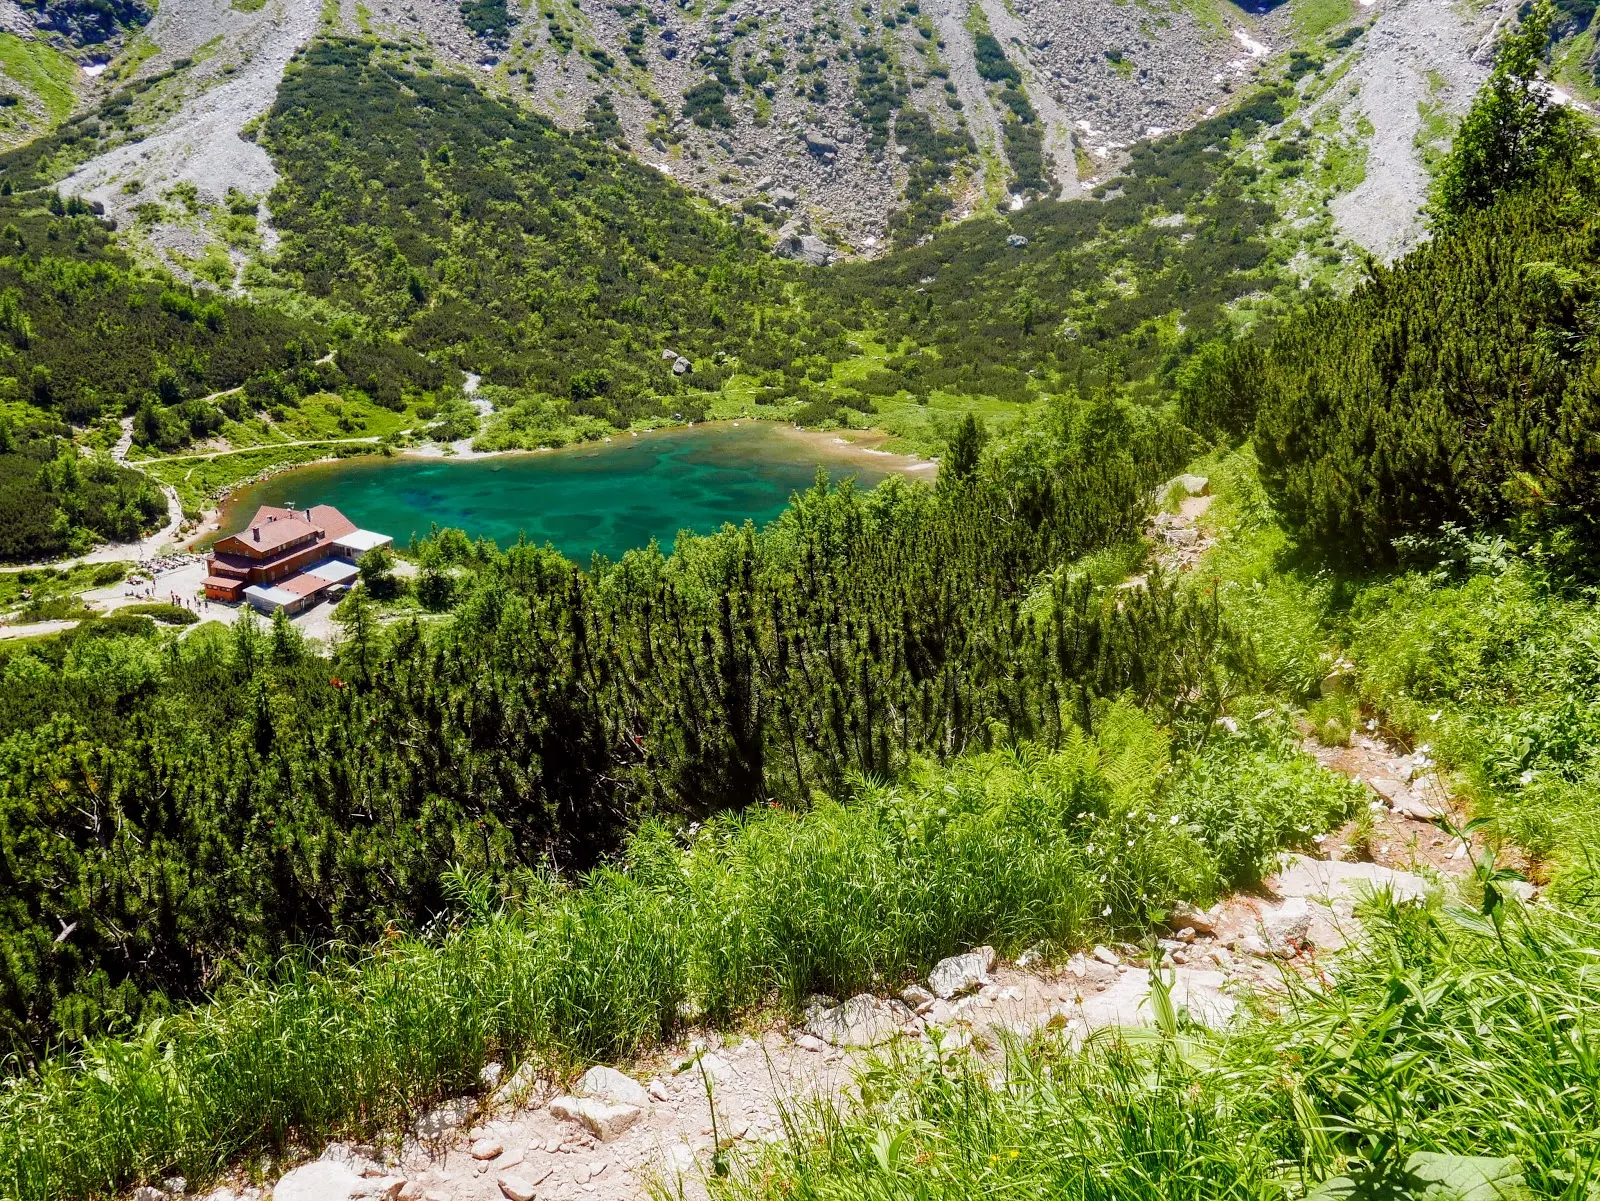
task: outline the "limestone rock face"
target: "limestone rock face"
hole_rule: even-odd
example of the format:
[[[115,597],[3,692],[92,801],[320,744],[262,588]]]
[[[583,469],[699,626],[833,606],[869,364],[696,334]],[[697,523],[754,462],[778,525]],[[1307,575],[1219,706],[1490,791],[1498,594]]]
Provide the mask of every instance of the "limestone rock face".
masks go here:
[[[273,1201],[395,1201],[406,1182],[400,1177],[363,1177],[344,1164],[326,1160],[320,1160],[292,1170],[279,1180],[272,1192]]]
[[[806,1011],[805,1030],[828,1044],[838,1047],[869,1047],[886,1042],[915,1023],[914,1015],[900,1002],[886,1000],[866,994],[861,994],[833,1007],[815,1004]]]
[[[466,1123],[475,1109],[473,1098],[461,1097],[445,1103],[428,1112],[418,1122],[415,1128],[416,1136],[425,1140],[439,1138],[458,1129]]]
[[[1423,899],[1431,887],[1424,878],[1416,874],[1365,862],[1325,861],[1298,854],[1289,854],[1282,858],[1280,871],[1272,880],[1273,890],[1283,897],[1325,898],[1330,901],[1351,900],[1385,891],[1389,891],[1397,902],[1412,902]]]
[[[779,235],[773,252],[780,256],[799,260],[814,266],[827,266],[833,259],[833,250],[825,240],[813,233],[804,231],[797,223],[790,223]]]
[[[905,989],[901,995],[901,1000],[916,1013],[922,1014],[928,1011],[932,1006],[936,999],[935,995],[927,989],[919,985],[913,984]]]
[[[1208,913],[1186,902],[1180,901],[1173,904],[1167,920],[1168,926],[1176,931],[1185,928],[1193,930],[1196,934],[1210,936],[1216,933],[1215,921]]]
[[[510,1201],[533,1201],[536,1195],[535,1185],[524,1177],[512,1174],[506,1174],[499,1177],[497,1183],[502,1194]]]
[[[491,1096],[495,1105],[503,1105],[520,1102],[528,1098],[537,1083],[532,1061],[521,1064],[509,1077],[499,1078],[500,1082]]]

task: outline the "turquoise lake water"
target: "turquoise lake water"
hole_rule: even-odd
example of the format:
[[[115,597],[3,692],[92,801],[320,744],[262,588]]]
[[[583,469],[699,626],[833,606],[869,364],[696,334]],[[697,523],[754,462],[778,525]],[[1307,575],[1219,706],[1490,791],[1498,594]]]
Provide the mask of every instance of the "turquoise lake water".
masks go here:
[[[593,551],[614,558],[655,538],[668,551],[680,529],[709,534],[725,522],[765,524],[782,512],[795,492],[810,486],[820,465],[835,479],[854,475],[858,486],[870,487],[911,462],[795,434],[762,422],[661,431],[551,452],[464,460],[366,457],[296,469],[238,491],[223,511],[223,531],[241,527],[259,504],[334,505],[360,527],[389,534],[401,545],[437,526],[455,527],[509,546],[522,533],[534,544],[550,543],[569,556],[585,562]]]

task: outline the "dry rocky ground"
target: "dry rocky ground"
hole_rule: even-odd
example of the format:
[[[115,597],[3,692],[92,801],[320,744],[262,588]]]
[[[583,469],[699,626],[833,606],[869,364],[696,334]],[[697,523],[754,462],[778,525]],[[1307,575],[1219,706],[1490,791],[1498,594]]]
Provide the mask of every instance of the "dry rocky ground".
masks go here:
[[[880,19],[906,6],[874,4],[867,19],[861,5],[840,0],[746,0],[698,10],[660,0],[631,4],[584,0],[530,5],[520,14],[505,47],[471,35],[452,4],[414,0],[382,0],[371,6],[373,26],[425,38],[443,57],[476,69],[564,127],[580,124],[591,97],[610,94],[634,153],[697,189],[730,204],[792,192],[795,228],[820,232],[838,249],[869,253],[886,245],[888,214],[900,204],[908,174],[898,142],[874,152],[857,106],[859,69],[851,44],[879,43],[909,92],[909,105],[928,113],[936,128],[969,130],[978,151],[962,164],[955,186],[958,215],[965,215],[986,196],[1002,195],[1008,174],[999,132],[1001,107],[975,69],[969,5],[957,0],[928,0],[891,29]],[[1136,139],[1188,122],[1222,100],[1248,72],[1250,57],[1228,31],[1201,25],[1185,5],[1162,6],[1159,14],[1112,1],[991,3],[981,10],[1024,78],[1024,87],[1044,126],[1046,155],[1063,194],[1076,194],[1078,181],[1072,145],[1075,133],[1089,154],[1111,162]],[[725,51],[739,76],[746,63],[785,63],[761,86],[729,95],[732,128],[701,128],[681,115],[683,94],[708,75],[705,58]],[[1282,18],[1233,12],[1240,27],[1278,29]],[[645,34],[635,53],[645,67],[629,64],[630,29],[643,25]],[[618,64],[612,72],[594,68],[595,50]],[[1107,51],[1133,64],[1119,66]]]
[[[1374,732],[1356,734],[1346,746],[1306,745],[1324,766],[1366,786],[1369,812],[1318,842],[1319,857],[1289,853],[1257,892],[1230,896],[1209,911],[1177,906],[1154,947],[1098,946],[1054,964],[1027,953],[1014,963],[1000,963],[986,946],[943,960],[924,981],[893,996],[814,997],[799,1021],[760,1022],[740,1036],[707,1031],[623,1070],[598,1064],[568,1086],[496,1064],[484,1069],[481,1090],[428,1112],[410,1131],[379,1148],[335,1144],[266,1187],[235,1182],[209,1193],[208,1201],[635,1201],[653,1195],[703,1196],[716,1151],[739,1154],[784,1137],[787,1117],[808,1104],[848,1104],[858,1073],[892,1046],[931,1057],[973,1052],[1000,1063],[1009,1042],[1049,1030],[1079,1044],[1096,1031],[1150,1023],[1151,952],[1157,953],[1174,1002],[1198,1022],[1223,1027],[1250,996],[1281,988],[1285,972],[1318,975],[1325,957],[1360,936],[1356,911],[1364,898],[1384,891],[1400,902],[1417,901],[1469,868],[1471,846],[1445,836],[1434,818],[1453,815],[1448,791],[1425,747],[1403,752]],[[1205,477],[1179,477],[1188,494],[1177,513],[1157,517],[1150,532],[1165,569],[1187,570],[1213,539],[1198,526],[1210,500]],[[141,1190],[133,1201],[170,1201],[171,1188]]]
[[[1366,142],[1366,171],[1359,185],[1333,200],[1331,209],[1340,232],[1384,261],[1392,261],[1414,247],[1425,235],[1421,211],[1430,182],[1424,159],[1449,126],[1439,124],[1463,114],[1486,75],[1492,58],[1493,33],[1513,10],[1509,0],[1495,0],[1478,7],[1444,0],[1389,0],[1364,38],[1365,45],[1341,84],[1324,98],[1321,105],[1353,110],[1370,133]]]

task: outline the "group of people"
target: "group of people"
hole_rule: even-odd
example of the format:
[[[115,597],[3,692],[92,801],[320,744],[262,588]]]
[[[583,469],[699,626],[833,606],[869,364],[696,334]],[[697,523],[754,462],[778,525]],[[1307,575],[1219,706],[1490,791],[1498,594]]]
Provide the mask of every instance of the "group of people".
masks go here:
[[[202,598],[197,600],[176,592],[169,592],[166,598],[167,603],[196,612],[210,611],[210,599]],[[132,599],[155,600],[155,587],[153,583],[147,584],[142,583],[124,589],[125,598]]]

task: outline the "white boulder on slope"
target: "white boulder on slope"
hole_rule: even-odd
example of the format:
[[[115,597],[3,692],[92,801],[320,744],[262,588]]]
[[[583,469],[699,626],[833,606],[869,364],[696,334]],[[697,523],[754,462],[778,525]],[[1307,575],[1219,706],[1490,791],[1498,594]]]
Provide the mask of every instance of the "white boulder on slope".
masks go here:
[[[974,990],[989,982],[989,973],[994,964],[995,952],[992,947],[984,946],[963,954],[942,959],[934,968],[928,979],[928,986],[936,997],[946,1000]]]

